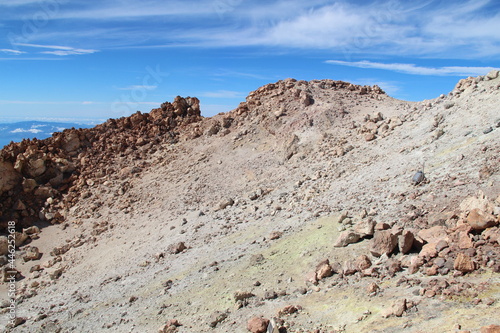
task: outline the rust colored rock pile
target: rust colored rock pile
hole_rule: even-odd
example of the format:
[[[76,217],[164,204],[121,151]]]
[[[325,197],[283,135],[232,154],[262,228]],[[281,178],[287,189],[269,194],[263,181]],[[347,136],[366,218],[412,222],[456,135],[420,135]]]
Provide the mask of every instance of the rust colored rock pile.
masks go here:
[[[202,119],[197,98],[182,98],[178,96],[172,103],[163,103],[160,108],[154,109],[149,113],[138,112],[128,117],[112,119],[91,129],[70,129],[56,133],[50,138],[43,140],[32,139],[10,144],[0,151],[0,231],[5,231],[7,221],[17,221],[17,228],[28,227],[35,221],[40,219],[56,223],[65,219],[61,212],[68,208],[80,198],[92,195],[85,187],[103,176],[117,177],[121,167],[130,166],[130,174],[140,172],[145,165],[142,161],[145,156],[156,151],[160,144],[177,142],[180,129]]]

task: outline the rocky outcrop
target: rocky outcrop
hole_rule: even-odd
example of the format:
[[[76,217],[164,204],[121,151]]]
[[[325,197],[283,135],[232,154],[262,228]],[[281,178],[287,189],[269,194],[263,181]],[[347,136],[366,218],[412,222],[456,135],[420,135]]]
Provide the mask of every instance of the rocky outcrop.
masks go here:
[[[24,140],[19,143],[11,143],[0,151],[0,232],[5,231],[7,222],[12,220],[17,222],[15,227],[22,228],[29,227],[33,222],[41,219],[56,223],[64,221],[64,211],[70,208],[80,197],[92,195],[89,186],[104,176],[111,178],[119,176],[122,168],[131,166],[131,173],[138,172],[144,166],[142,160],[145,155],[152,153],[163,143],[172,143],[177,142],[181,129],[202,119],[198,99],[193,97],[182,98],[178,96],[172,103],[163,103],[160,108],[154,109],[149,113],[138,112],[128,117],[112,119],[91,129],[70,129],[57,133],[45,140]]]

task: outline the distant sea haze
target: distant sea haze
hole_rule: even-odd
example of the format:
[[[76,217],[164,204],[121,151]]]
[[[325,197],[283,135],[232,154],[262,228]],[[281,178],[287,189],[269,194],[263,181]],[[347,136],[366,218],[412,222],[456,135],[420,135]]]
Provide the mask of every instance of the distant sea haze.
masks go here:
[[[55,132],[59,132],[69,128],[89,128],[96,125],[90,124],[59,122],[26,121],[22,122],[8,123],[0,123],[0,149],[1,149],[12,141],[19,142],[25,139],[31,139],[36,138],[41,140],[50,137]]]

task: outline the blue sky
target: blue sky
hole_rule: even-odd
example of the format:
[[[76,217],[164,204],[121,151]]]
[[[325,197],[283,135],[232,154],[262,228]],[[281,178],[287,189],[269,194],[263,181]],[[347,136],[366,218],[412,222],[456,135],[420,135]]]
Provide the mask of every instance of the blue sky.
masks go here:
[[[238,0],[171,1],[167,0],[5,0],[0,3],[0,121],[33,119],[58,120],[75,120],[104,119],[130,115],[138,110],[147,112],[178,95],[198,97],[202,103],[202,113],[207,116],[233,109],[252,91],[265,84],[290,77],[307,80],[326,78],[370,85],[377,84],[393,97],[413,101],[433,98],[450,91],[460,78],[485,74],[491,69],[500,67],[500,2],[495,0],[412,1]]]

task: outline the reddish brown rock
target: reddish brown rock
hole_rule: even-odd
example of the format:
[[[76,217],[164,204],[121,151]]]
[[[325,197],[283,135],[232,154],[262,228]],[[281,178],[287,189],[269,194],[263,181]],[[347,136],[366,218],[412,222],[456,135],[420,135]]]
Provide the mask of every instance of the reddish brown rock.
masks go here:
[[[436,257],[438,254],[438,252],[436,248],[437,244],[438,243],[428,243],[423,246],[419,254],[419,257],[428,259]]]
[[[398,236],[398,243],[399,251],[404,254],[405,254],[409,252],[413,246],[414,236],[412,232],[408,230],[404,230],[402,234]]]
[[[365,136],[365,141],[370,142],[368,141],[372,141],[376,139],[376,135],[373,133],[367,133]]]
[[[485,326],[481,328],[480,333],[500,333],[500,325],[488,325],[490,326]]]
[[[387,230],[391,228],[389,224],[384,222],[378,222],[380,223],[376,223],[375,228],[375,230],[379,230],[377,231],[383,230]]]
[[[168,253],[173,254],[177,254],[187,249],[186,244],[185,246],[184,242],[177,242],[179,243],[172,244],[168,246],[167,251]]]
[[[367,287],[367,289],[366,289],[369,294],[375,293],[381,288],[374,282],[370,283]]]
[[[333,246],[336,247],[344,247],[350,244],[358,242],[361,238],[360,234],[352,230],[346,230],[341,233],[336,241]]]
[[[389,231],[385,230],[386,231],[379,231],[375,232],[374,237],[371,242],[370,253],[375,256],[379,257],[384,254],[389,255],[393,252],[396,247],[398,243],[398,238]]]
[[[447,235],[446,228],[442,226],[435,226],[428,229],[424,229],[419,231],[417,235],[426,242],[429,243],[436,243],[443,239],[445,239],[446,241]]]
[[[407,309],[407,300],[405,299],[400,299],[393,303],[393,305],[389,308],[383,311],[382,312],[382,316],[383,318],[387,318],[392,316],[401,317],[403,314]]]
[[[498,222],[495,217],[491,214],[483,211],[479,209],[475,208],[469,212],[467,218],[467,222],[474,230],[479,231],[495,226],[499,223]]]
[[[496,228],[490,228],[486,230],[482,232],[482,234],[485,240],[489,241],[491,243],[495,243],[500,244],[500,229]]]
[[[312,271],[308,273],[307,273],[305,277],[305,281],[308,282],[309,282],[315,285],[318,283],[317,275],[316,271]]]
[[[462,253],[459,253],[456,258],[454,262],[454,269],[463,273],[471,272],[475,270],[475,264],[471,258],[467,255]]]
[[[351,260],[346,260],[343,265],[343,271],[344,275],[351,275],[356,273],[359,269],[355,262]]]
[[[281,238],[281,237],[283,234],[283,232],[279,231],[275,231],[271,232],[269,236],[269,240],[275,240]]]
[[[468,249],[473,247],[474,245],[472,240],[466,231],[460,231],[458,235],[458,247],[461,249]]]
[[[287,306],[286,306],[282,309],[279,310],[277,314],[279,318],[285,315],[289,315],[297,312],[301,310],[302,308],[301,306],[289,305]]]
[[[317,280],[320,280],[333,275],[333,271],[328,259],[326,259],[318,264],[315,271]]]
[[[359,234],[361,238],[362,237],[372,236],[374,233],[376,222],[371,219],[368,219],[361,221],[355,225],[354,229],[353,229],[355,233]]]
[[[368,256],[364,255],[361,255],[357,257],[356,262],[356,266],[358,269],[359,270],[364,270],[369,268],[372,264]]]
[[[23,260],[26,262],[32,260],[36,260],[40,259],[41,255],[38,248],[33,246],[26,248],[26,253],[23,257]]]
[[[248,321],[247,326],[247,330],[253,333],[263,333],[267,331],[267,328],[269,324],[269,320],[265,318],[259,317],[253,317]]]

